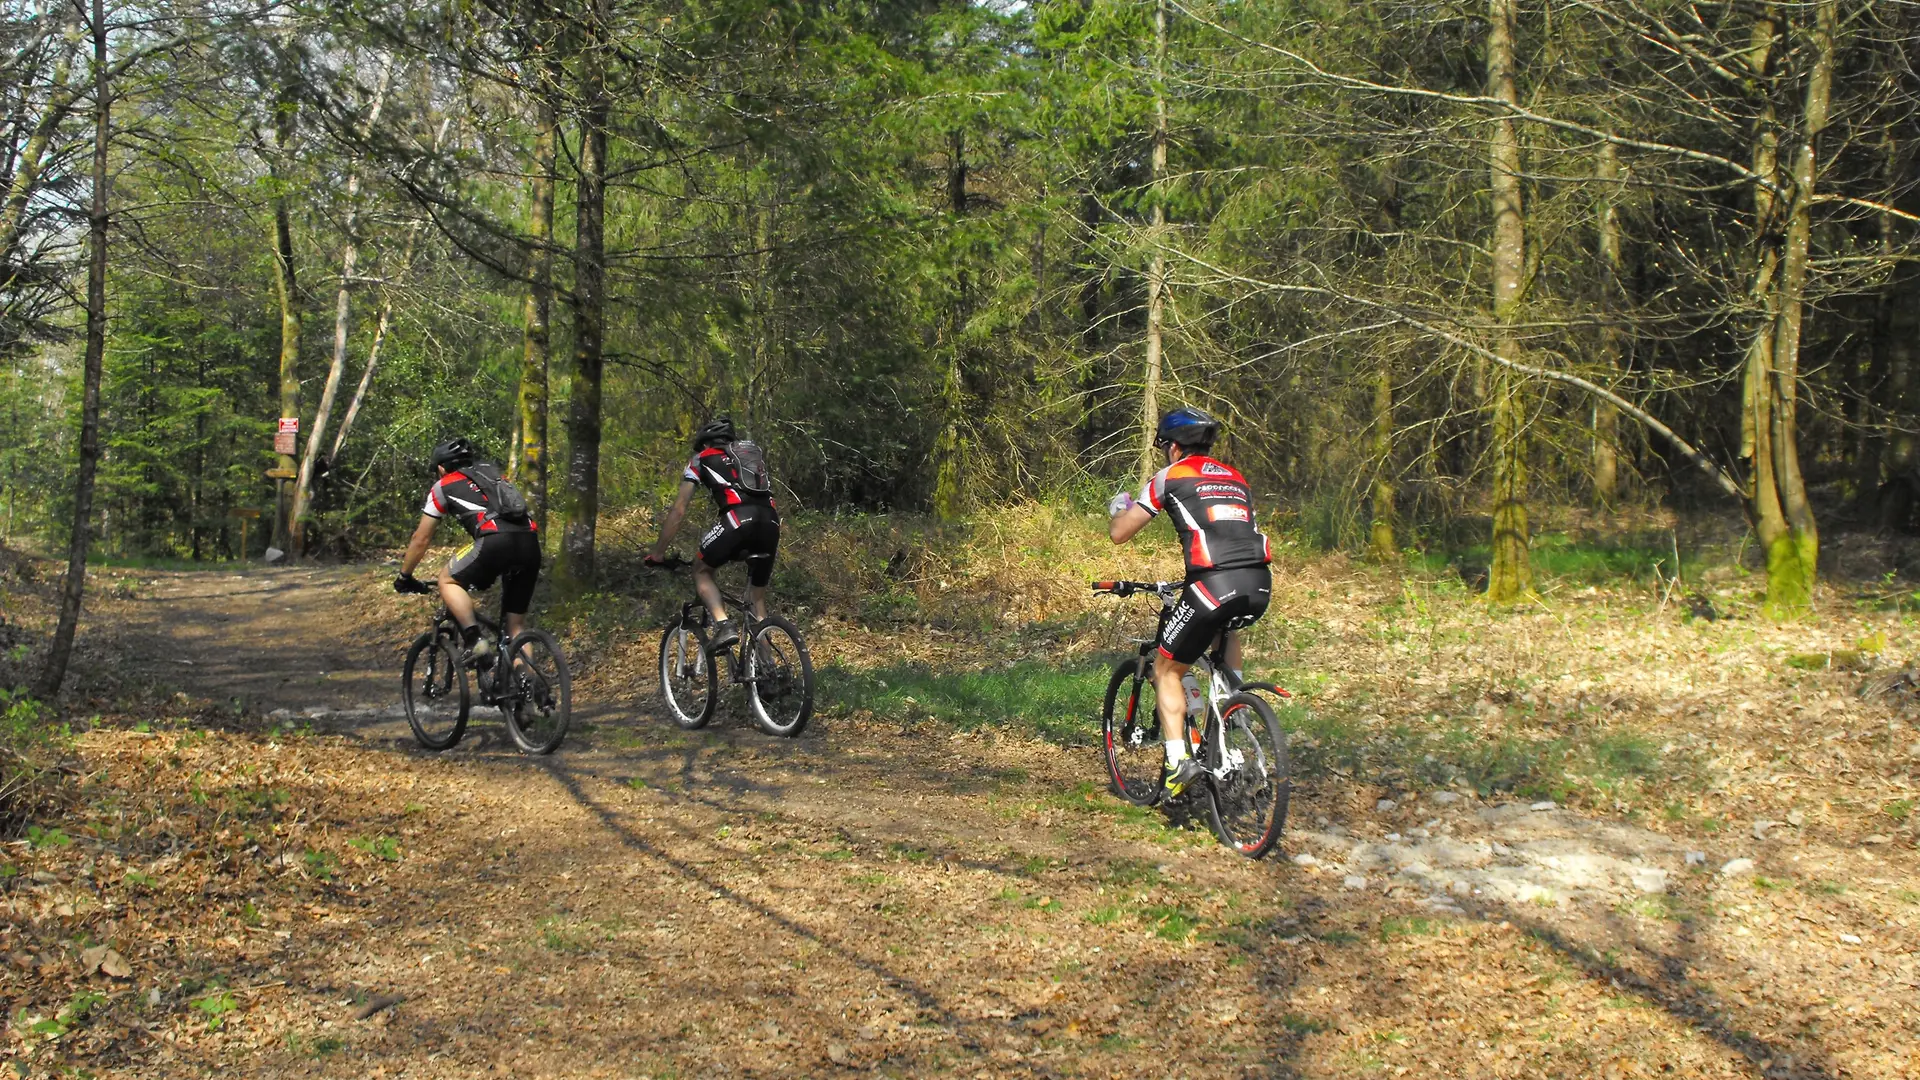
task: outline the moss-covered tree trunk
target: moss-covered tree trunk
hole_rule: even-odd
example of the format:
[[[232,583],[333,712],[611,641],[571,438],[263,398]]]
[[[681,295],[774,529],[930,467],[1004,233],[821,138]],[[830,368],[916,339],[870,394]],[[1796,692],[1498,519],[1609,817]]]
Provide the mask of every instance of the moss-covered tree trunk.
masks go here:
[[[1601,146],[1596,172],[1601,188],[1596,224],[1596,246],[1600,259],[1600,309],[1602,317],[1599,347],[1599,381],[1610,388],[1622,369],[1626,350],[1622,242],[1618,204],[1622,185],[1617,147],[1609,141]],[[1619,495],[1618,458],[1618,409],[1602,399],[1595,404],[1590,480],[1594,504],[1602,510],[1616,506]]]
[[[107,251],[109,217],[108,168],[111,100],[107,64],[108,30],[102,0],[92,0],[90,28],[93,47],[94,129],[88,238],[88,288],[82,384],[81,425],[66,573],[61,591],[58,623],[36,691],[45,699],[54,699],[64,681],[81,611],[91,534],[92,508],[97,468],[101,455],[100,426],[102,372],[105,352]]]
[[[562,497],[565,524],[556,580],[563,592],[576,593],[588,588],[595,575],[601,441],[605,319],[605,199],[611,104],[602,49],[607,31],[607,3],[598,0],[587,17],[589,44],[582,58],[580,139],[577,166],[575,285],[570,298],[575,327],[568,422],[568,469]]]
[[[1163,329],[1166,282],[1164,198],[1159,186],[1165,175],[1167,154],[1167,109],[1163,83],[1167,36],[1167,14],[1165,0],[1159,0],[1155,14],[1154,118],[1150,162],[1150,240],[1152,247],[1147,280],[1146,332],[1142,400],[1140,460],[1137,471],[1143,484],[1160,463],[1154,445],[1160,410],[1160,390],[1163,378]]]
[[[276,106],[274,121],[275,134],[271,168],[275,285],[280,317],[280,335],[278,381],[281,419],[298,419],[300,412],[298,365],[302,325],[291,225],[288,164],[295,127],[296,105],[284,100]],[[290,551],[293,504],[292,478],[296,475],[297,461],[292,453],[278,454],[273,545],[283,551]]]
[[[1372,455],[1374,469],[1369,546],[1369,557],[1380,563],[1397,560],[1395,500],[1396,495],[1393,477],[1393,369],[1389,351],[1382,349],[1374,377]]]
[[[1799,461],[1797,410],[1799,371],[1811,237],[1811,208],[1817,179],[1817,141],[1828,122],[1837,22],[1837,0],[1819,0],[1809,41],[1810,60],[1799,141],[1789,170],[1791,200],[1785,212],[1771,322],[1765,369],[1749,382],[1749,407],[1764,406],[1764,415],[1754,414],[1756,434],[1764,429],[1769,468],[1756,470],[1755,502],[1768,569],[1767,609],[1775,618],[1796,615],[1809,609],[1817,575],[1818,531]]]
[[[1492,554],[1487,597],[1491,603],[1509,603],[1531,591],[1527,499],[1526,424],[1522,377],[1510,368],[1498,364],[1489,377],[1493,469],[1492,512]],[[1521,310],[1526,253],[1520,146],[1515,122],[1505,114],[1493,118],[1490,157],[1493,221],[1491,251],[1494,320],[1499,327],[1495,348],[1500,356],[1513,359],[1519,346],[1509,329]],[[1488,0],[1489,28],[1486,60],[1488,95],[1500,101],[1518,104],[1514,62],[1515,0]]]
[[[535,521],[546,521],[549,382],[551,355],[552,253],[557,126],[556,112],[544,98],[535,106],[538,114],[534,148],[534,174],[529,183],[529,283],[524,312],[523,355],[518,396],[518,451],[515,474],[517,482],[525,489]]]

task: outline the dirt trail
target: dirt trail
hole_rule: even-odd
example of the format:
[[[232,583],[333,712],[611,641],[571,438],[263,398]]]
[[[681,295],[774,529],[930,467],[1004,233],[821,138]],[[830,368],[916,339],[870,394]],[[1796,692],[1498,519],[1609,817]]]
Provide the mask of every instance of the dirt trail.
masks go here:
[[[392,708],[404,620],[375,624],[355,608],[366,581],[352,570],[147,575],[111,613],[131,672],[263,714],[289,709],[275,737],[96,732],[85,745],[110,785],[176,784],[273,824],[256,838],[229,816],[224,862],[243,884],[199,887],[201,939],[154,943],[142,910],[160,900],[107,885],[109,863],[160,881],[174,853],[140,865],[127,844],[48,869],[8,895],[9,911],[35,934],[85,919],[90,940],[122,942],[131,964],[123,1035],[79,1063],[97,1074],[403,1077],[983,1076],[1920,1076],[1913,1022],[1916,940],[1898,895],[1915,884],[1909,858],[1828,848],[1790,835],[1724,846],[1696,867],[1683,846],[1641,829],[1532,805],[1488,805],[1440,792],[1390,804],[1339,786],[1300,791],[1287,859],[1253,864],[1105,795],[1097,755],[1024,740],[822,718],[803,738],[782,743],[754,733],[725,705],[713,731],[684,734],[654,712],[647,685],[625,700],[581,700],[567,745],[546,761],[512,753],[487,709],[456,752],[421,754]],[[220,1023],[185,988],[238,987]],[[271,816],[242,795],[275,786],[286,793]],[[3,989],[36,1002],[17,957]],[[1753,874],[1789,874],[1806,888],[1755,888]]]

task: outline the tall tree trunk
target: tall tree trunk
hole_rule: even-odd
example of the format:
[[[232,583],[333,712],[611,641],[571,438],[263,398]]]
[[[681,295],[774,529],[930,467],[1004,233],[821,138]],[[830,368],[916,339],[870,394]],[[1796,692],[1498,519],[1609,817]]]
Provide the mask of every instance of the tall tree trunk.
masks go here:
[[[291,513],[291,553],[296,557],[304,556],[306,544],[306,515],[312,499],[312,491],[319,454],[345,367],[351,322],[351,294],[357,270],[357,218],[360,178],[357,165],[348,171],[340,284],[337,292],[333,351],[328,373],[300,463]],[[382,75],[361,131],[363,141],[378,121],[391,68]]]
[[[1777,512],[1762,518],[1761,538],[1768,560],[1767,609],[1777,617],[1795,615],[1809,609],[1817,573],[1818,531],[1799,463],[1797,419],[1799,356],[1802,341],[1811,231],[1811,206],[1815,189],[1817,140],[1828,123],[1837,26],[1837,0],[1819,0],[1814,10],[1810,68],[1807,77],[1799,143],[1791,165],[1791,200],[1787,210],[1773,312],[1770,377],[1757,391],[1769,404],[1765,420],[1770,438],[1772,492],[1756,489],[1756,499],[1777,501]]]
[[[970,307],[969,278],[963,264],[956,276],[954,301],[948,317],[948,363],[942,389],[944,424],[934,443],[935,482],[932,507],[940,520],[956,520],[963,511],[965,438],[963,430],[964,392],[963,360],[965,329]],[[947,190],[950,212],[956,232],[968,209],[967,166],[963,129],[955,128],[949,134]]]
[[[524,320],[524,350],[518,398],[519,460],[515,475],[525,488],[536,521],[546,521],[547,485],[547,450],[550,360],[551,353],[552,251],[557,131],[557,116],[549,101],[544,98],[537,104],[539,125],[535,139],[535,173],[530,184],[530,232],[529,283]]]
[[[99,419],[106,322],[105,299],[108,215],[108,155],[110,136],[110,99],[107,63],[107,29],[103,0],[92,0],[90,26],[93,51],[94,140],[88,238],[88,290],[79,458],[76,474],[67,570],[61,593],[58,621],[38,690],[41,697],[50,700],[57,696],[65,678],[83,600],[94,490],[100,452]]]
[[[301,323],[290,215],[286,160],[294,134],[296,105],[284,100],[275,105],[275,150],[271,163],[275,285],[280,311],[279,392],[281,418],[297,421],[300,415],[298,366]],[[273,545],[283,551],[291,550],[292,477],[296,475],[297,461],[291,453],[278,454]]]
[[[1374,475],[1372,487],[1372,514],[1368,555],[1377,562],[1394,562],[1399,556],[1395,533],[1395,487],[1393,475],[1393,368],[1390,350],[1381,349],[1374,377],[1372,452]]]
[[[1601,266],[1600,382],[1611,387],[1622,369],[1626,352],[1624,269],[1618,202],[1622,191],[1618,149],[1612,142],[1602,143],[1596,172],[1602,191],[1596,222],[1598,252]],[[1618,410],[1610,403],[1600,399],[1594,406],[1594,428],[1590,471],[1593,500],[1599,509],[1611,509],[1618,501]]]
[[[392,299],[384,295],[368,353],[367,362],[360,380],[345,412],[328,455],[329,461],[337,462],[342,448],[363,405],[378,365],[380,351],[389,327],[392,313]]]
[[[1164,71],[1167,46],[1167,12],[1165,0],[1157,0],[1155,16],[1154,116],[1150,164],[1151,225],[1149,233],[1152,250],[1147,283],[1147,318],[1141,422],[1142,430],[1138,473],[1142,482],[1156,470],[1158,459],[1154,445],[1160,410],[1160,391],[1163,378],[1163,325],[1166,282],[1164,197],[1159,187],[1165,175],[1167,154],[1167,108],[1164,86]]]
[[[1489,602],[1505,603],[1520,599],[1532,589],[1527,512],[1527,452],[1521,375],[1500,364],[1489,374],[1492,420],[1493,491],[1492,554],[1488,591]],[[1516,359],[1519,346],[1510,328],[1521,308],[1526,253],[1520,146],[1515,123],[1505,112],[1494,119],[1489,158],[1493,215],[1492,260],[1493,311],[1498,330],[1494,350],[1503,358]],[[1486,62],[1488,95],[1514,106],[1518,102],[1514,66],[1515,0],[1489,0],[1489,27]]]
[[[558,573],[563,590],[582,591],[594,578],[598,504],[605,319],[605,182],[610,106],[598,43],[605,41],[606,0],[596,0],[589,16],[589,46],[585,60],[576,206],[575,287],[571,296],[575,335],[568,424],[569,460],[563,508],[566,520]]]
[[[399,261],[399,270],[382,285],[382,301],[365,368],[337,432],[328,456],[330,461],[338,461],[342,447],[363,405],[377,369],[381,348],[390,326],[393,308],[392,289],[412,268],[424,223],[416,220],[408,229]],[[450,119],[439,124],[432,146],[436,152],[444,139],[450,125]]]

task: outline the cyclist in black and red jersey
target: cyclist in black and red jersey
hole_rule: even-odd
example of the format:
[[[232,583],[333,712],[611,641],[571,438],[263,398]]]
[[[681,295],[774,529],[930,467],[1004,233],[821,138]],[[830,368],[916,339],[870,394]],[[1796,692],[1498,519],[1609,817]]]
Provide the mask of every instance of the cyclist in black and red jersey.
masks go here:
[[[448,563],[439,576],[440,595],[448,611],[460,626],[469,662],[477,663],[491,654],[493,643],[482,639],[470,590],[486,589],[497,579],[503,583],[502,610],[509,639],[522,629],[542,563],[537,529],[522,495],[501,474],[497,466],[479,460],[475,447],[466,438],[455,438],[435,446],[429,458],[438,478],[428,491],[420,520],[406,550],[393,588],[398,592],[424,592],[428,589],[411,573],[425,557],[440,519],[452,515],[474,542]]]
[[[1242,680],[1240,631],[1256,622],[1267,609],[1271,597],[1270,543],[1257,527],[1249,487],[1241,472],[1209,455],[1221,425],[1198,409],[1182,408],[1165,413],[1156,429],[1155,447],[1165,450],[1169,463],[1148,481],[1137,500],[1123,490],[1109,503],[1111,540],[1118,545],[1133,539],[1158,513],[1168,513],[1184,551],[1187,574],[1183,591],[1164,623],[1153,674],[1166,754],[1164,784],[1168,797],[1177,795],[1204,771],[1189,755],[1183,728],[1187,703],[1181,676],[1224,634],[1226,675],[1235,686]]]
[[[703,536],[694,568],[696,590],[714,621],[713,651],[725,651],[738,641],[739,631],[727,614],[713,575],[716,568],[738,559],[746,562],[749,587],[746,595],[756,620],[766,618],[766,594],[779,541],[780,523],[762,453],[754,443],[740,438],[731,418],[723,416],[704,423],[693,440],[693,455],[683,470],[678,494],[663,524],[661,537],[644,560],[649,566],[664,563],[663,552],[680,529],[696,488],[706,487],[720,514],[718,522]]]

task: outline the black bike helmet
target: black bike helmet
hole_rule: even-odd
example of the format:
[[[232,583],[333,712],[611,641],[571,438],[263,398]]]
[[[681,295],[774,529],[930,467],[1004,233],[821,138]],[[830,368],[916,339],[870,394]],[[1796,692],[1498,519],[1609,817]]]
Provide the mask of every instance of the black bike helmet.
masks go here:
[[[698,429],[693,440],[693,450],[697,452],[715,444],[732,442],[736,440],[736,429],[730,416],[721,416],[709,420]]]
[[[1190,451],[1204,451],[1210,448],[1220,432],[1221,424],[1200,410],[1189,407],[1181,407],[1165,413],[1157,425],[1154,444],[1159,449],[1172,443]]]
[[[430,456],[430,464],[436,467],[455,468],[473,463],[477,455],[477,450],[470,441],[463,437],[456,437],[434,446]]]

